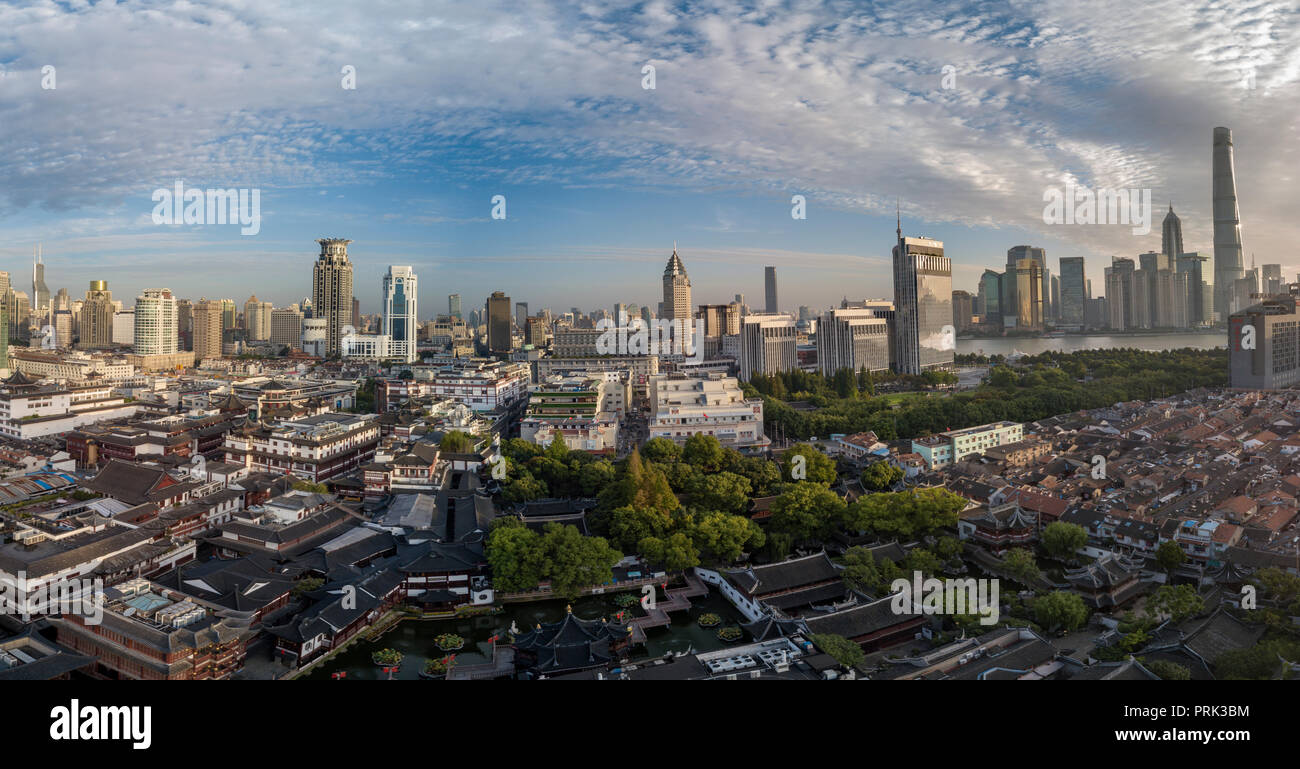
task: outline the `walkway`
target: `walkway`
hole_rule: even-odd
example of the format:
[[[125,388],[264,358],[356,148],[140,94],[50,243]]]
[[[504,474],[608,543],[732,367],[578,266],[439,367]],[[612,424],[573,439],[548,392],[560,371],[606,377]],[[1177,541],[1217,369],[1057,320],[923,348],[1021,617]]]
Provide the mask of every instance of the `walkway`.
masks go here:
[[[513,647],[508,645],[499,645],[494,642],[493,647],[492,659],[488,662],[475,665],[454,665],[446,676],[446,680],[481,680],[494,679],[513,675],[515,671],[514,659],[515,651]]]
[[[633,643],[645,643],[647,628],[667,626],[671,624],[669,613],[690,608],[692,598],[702,597],[708,594],[708,588],[692,571],[685,574],[686,587],[665,590],[666,600],[656,602],[654,608],[648,609],[646,617],[639,617],[629,621]]]

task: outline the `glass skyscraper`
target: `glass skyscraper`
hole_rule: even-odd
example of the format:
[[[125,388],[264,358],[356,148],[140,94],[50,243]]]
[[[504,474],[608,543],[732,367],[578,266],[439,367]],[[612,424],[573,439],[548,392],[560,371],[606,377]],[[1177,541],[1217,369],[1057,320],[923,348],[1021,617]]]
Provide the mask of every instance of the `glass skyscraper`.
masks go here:
[[[951,260],[944,256],[943,242],[928,238],[903,238],[900,222],[893,254],[894,298],[896,310],[895,365],[900,374],[919,374],[928,369],[947,368],[953,366],[955,351],[955,329],[953,324]]]
[[[394,358],[409,363],[417,360],[417,278],[411,266],[390,266],[383,280],[384,313],[383,318],[383,333],[389,337],[389,353]]]

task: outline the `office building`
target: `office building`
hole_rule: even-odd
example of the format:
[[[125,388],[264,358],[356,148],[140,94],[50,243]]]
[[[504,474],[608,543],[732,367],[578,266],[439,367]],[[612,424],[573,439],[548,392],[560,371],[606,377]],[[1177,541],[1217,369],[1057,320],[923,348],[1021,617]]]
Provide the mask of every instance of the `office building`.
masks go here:
[[[312,309],[314,318],[323,318],[326,322],[325,355],[334,355],[340,352],[342,335],[346,326],[356,326],[353,317],[353,267],[348,257],[347,247],[352,240],[333,238],[317,239],[321,252],[313,268],[313,284]]]
[[[1065,257],[1060,259],[1060,311],[1059,322],[1066,325],[1082,325],[1084,321],[1084,311],[1087,294],[1085,271],[1085,259],[1081,257]]]
[[[955,353],[955,330],[952,325],[953,316],[951,294],[951,260],[945,256],[942,242],[928,238],[904,238],[901,233],[901,219],[896,232],[897,242],[893,250],[894,301],[895,307],[895,348],[894,363],[898,373],[917,374],[930,369],[952,367]]]
[[[496,355],[508,354],[512,349],[511,319],[510,310],[510,298],[500,291],[496,291],[486,300],[484,311],[488,328],[487,339],[488,353]]]
[[[889,321],[876,310],[867,308],[842,308],[824,312],[817,325],[817,356],[818,368],[828,379],[841,369],[848,369],[855,374],[864,369],[870,372],[890,370],[893,347],[889,332]]]
[[[660,308],[659,317],[667,320],[676,321],[680,324],[689,324],[693,318],[693,307],[691,297],[691,282],[675,247],[666,266],[662,277],[663,301]]]
[[[777,291],[776,275],[774,266],[767,266],[765,269],[765,289],[766,311],[769,314],[774,314],[779,312]]]
[[[410,363],[418,360],[418,343],[417,338],[418,326],[417,311],[418,289],[417,277],[411,266],[390,266],[384,278],[382,287],[384,307],[382,335],[389,337],[389,356],[401,362]]]
[[[270,339],[273,348],[277,354],[286,349],[301,349],[304,316],[294,305],[289,308],[272,310],[270,323],[271,327]]]
[[[113,346],[113,327],[116,308],[106,281],[91,281],[80,312],[80,337],[79,346],[84,349],[103,349]]]
[[[755,374],[769,375],[798,369],[798,362],[796,352],[797,335],[795,319],[787,314],[763,315],[747,315],[741,322],[739,369],[741,381],[747,381]]]

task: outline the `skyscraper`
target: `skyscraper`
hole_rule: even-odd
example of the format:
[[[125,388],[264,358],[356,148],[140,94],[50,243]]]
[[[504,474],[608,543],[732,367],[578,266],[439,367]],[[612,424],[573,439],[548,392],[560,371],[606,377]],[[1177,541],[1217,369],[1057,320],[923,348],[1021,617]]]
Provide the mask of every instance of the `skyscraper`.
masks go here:
[[[985,270],[980,280],[978,293],[979,299],[977,309],[984,324],[993,324],[998,328],[1002,328],[1002,317],[1003,313],[1001,299],[1002,275],[994,270]]]
[[[80,324],[80,338],[79,347],[87,349],[111,348],[114,316],[117,311],[106,281],[91,281],[81,309]]]
[[[1162,224],[1162,246],[1161,251],[1165,258],[1166,263],[1171,266],[1175,264],[1177,259],[1183,252],[1183,242],[1180,218],[1174,213],[1170,202],[1169,210]]]
[[[1239,211],[1236,192],[1232,134],[1228,127],[1216,127],[1213,131],[1213,162],[1212,195],[1214,223],[1214,282],[1215,312],[1225,323],[1229,315],[1238,309],[1230,304],[1236,281],[1244,276],[1244,266]]]
[[[448,297],[448,305],[449,315],[454,318],[462,318],[461,303],[461,298],[459,294],[450,294]]]
[[[689,324],[693,317],[693,307],[691,301],[691,283],[674,244],[674,249],[663,273],[663,301],[658,317]]]
[[[1019,259],[1016,266],[1017,304],[1017,329],[1041,329],[1044,324],[1044,313],[1045,305],[1043,293],[1042,266],[1032,258]]]
[[[178,352],[178,333],[177,302],[175,297],[169,289],[165,288],[145,289],[136,299],[134,318],[134,344],[135,352],[140,355],[166,355]]]
[[[509,354],[512,348],[510,304],[510,298],[501,291],[495,291],[485,302],[485,313],[487,329],[487,344],[489,352],[495,354]]]
[[[1204,309],[1207,303],[1207,285],[1204,279],[1204,263],[1208,261],[1208,257],[1197,252],[1179,254],[1176,265],[1177,271],[1188,275],[1188,315],[1189,325],[1197,325],[1210,320]]]
[[[1262,268],[1263,293],[1276,294],[1283,293],[1282,269],[1280,264],[1264,264]]]
[[[955,330],[952,325],[953,315],[951,295],[951,260],[944,256],[942,241],[923,237],[905,238],[901,235],[901,218],[896,231],[897,242],[893,250],[894,301],[896,309],[895,353],[894,364],[901,374],[920,374],[925,370],[953,366],[955,352]]]
[[[286,347],[293,349],[301,349],[301,341],[304,318],[303,314],[295,306],[285,309],[274,309],[271,313],[271,335],[270,339],[275,352],[278,353]]]
[[[382,333],[389,336],[389,351],[391,356],[407,363],[414,362],[418,358],[417,339],[418,324],[417,315],[417,278],[411,266],[390,266],[383,280],[384,311]]]
[[[1051,273],[1047,265],[1045,249],[1026,245],[1019,245],[1008,249],[1006,274],[1009,279],[1003,284],[1007,295],[1003,297],[1004,316],[1009,314],[1015,317],[1021,305],[1019,301],[1017,273],[1019,260],[1030,259],[1039,264],[1041,285],[1039,291],[1039,297],[1043,304],[1044,318],[1050,309],[1051,283]],[[1017,316],[1017,325],[1021,325]]]
[[[263,341],[270,340],[272,303],[258,300],[253,294],[246,303],[244,311],[245,319],[245,326],[248,332],[247,337],[250,341]]]
[[[222,356],[222,303],[218,300],[201,299],[193,308],[193,345],[196,365],[207,358],[218,358]]]
[[[770,314],[779,312],[778,305],[776,275],[774,266],[767,266],[765,269],[765,286],[766,312]]]
[[[1085,261],[1083,257],[1064,257],[1059,260],[1060,270],[1060,323],[1072,325],[1083,324],[1086,295]]]
[[[313,288],[312,305],[314,317],[326,319],[326,354],[330,356],[341,352],[340,340],[345,326],[353,325],[353,268],[346,249],[352,240],[333,238],[317,239],[321,248],[319,257],[313,268]]]
[[[515,326],[522,331],[526,327],[529,311],[527,302],[518,302],[515,306]],[[617,314],[614,319],[617,323]]]
[[[50,305],[50,297],[48,288],[45,283],[43,257],[39,243],[33,269],[32,294],[33,310],[39,317],[42,326],[47,322]]]

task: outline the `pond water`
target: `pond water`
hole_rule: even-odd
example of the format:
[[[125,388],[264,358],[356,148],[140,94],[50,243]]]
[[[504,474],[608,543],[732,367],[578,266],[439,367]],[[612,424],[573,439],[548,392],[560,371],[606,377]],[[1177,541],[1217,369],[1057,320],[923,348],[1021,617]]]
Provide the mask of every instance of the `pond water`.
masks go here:
[[[348,679],[373,680],[389,677],[370,660],[373,653],[384,648],[393,648],[405,655],[399,671],[393,679],[417,679],[427,659],[446,657],[435,645],[434,639],[444,633],[454,633],[466,639],[466,646],[456,653],[456,663],[468,665],[486,663],[492,650],[488,640],[497,633],[504,639],[513,621],[522,633],[539,623],[560,621],[565,614],[567,604],[563,599],[537,602],[506,604],[501,613],[484,616],[435,620],[404,620],[388,631],[377,641],[358,640],[341,653],[313,669],[303,680],[329,680],[333,672],[346,671]],[[670,652],[702,652],[715,650],[725,645],[715,637],[719,627],[744,622],[743,618],[727,600],[714,591],[707,596],[693,600],[690,609],[671,613],[672,626],[648,629],[646,644],[632,647],[632,658],[658,657]],[[573,613],[582,619],[613,618],[619,610],[612,595],[582,597],[573,604]],[[711,612],[723,617],[723,625],[708,629],[701,628],[695,621],[699,616]],[[638,607],[635,611],[639,617],[643,614]]]

